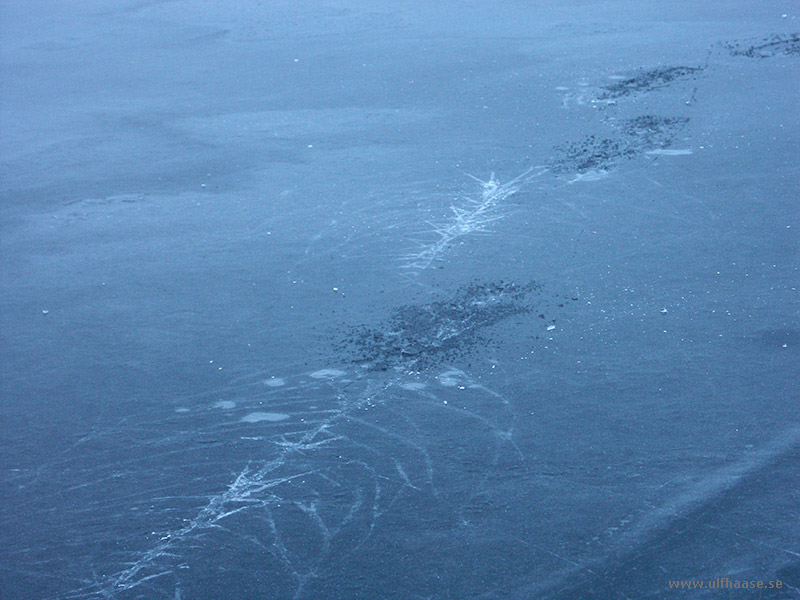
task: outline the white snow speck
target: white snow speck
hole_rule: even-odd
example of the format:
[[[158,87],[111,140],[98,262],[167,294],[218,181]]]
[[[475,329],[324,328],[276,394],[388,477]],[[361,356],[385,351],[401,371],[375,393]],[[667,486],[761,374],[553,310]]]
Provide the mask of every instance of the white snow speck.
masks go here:
[[[459,378],[464,378],[465,376],[463,372],[459,370],[453,369],[439,375],[438,379],[441,385],[448,387],[453,387],[459,382]]]

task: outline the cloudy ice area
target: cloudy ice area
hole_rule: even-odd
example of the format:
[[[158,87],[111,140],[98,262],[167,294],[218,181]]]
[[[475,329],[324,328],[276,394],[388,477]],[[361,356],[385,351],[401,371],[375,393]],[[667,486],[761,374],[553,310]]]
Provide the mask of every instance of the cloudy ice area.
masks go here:
[[[443,2],[352,0],[31,2],[8,0],[1,9],[0,345],[0,597],[18,600],[421,599],[547,600],[676,598],[670,581],[772,581],[770,589],[683,589],[682,598],[800,598],[800,421],[799,184],[800,14],[793,3],[732,2]]]

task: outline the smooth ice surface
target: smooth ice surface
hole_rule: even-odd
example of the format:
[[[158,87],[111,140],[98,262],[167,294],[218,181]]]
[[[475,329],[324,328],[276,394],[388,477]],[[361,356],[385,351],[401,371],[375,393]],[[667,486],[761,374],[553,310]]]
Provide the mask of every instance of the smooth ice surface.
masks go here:
[[[17,600],[426,599],[536,600],[800,597],[800,439],[799,186],[800,15],[791,3],[732,2],[450,2],[351,0],[12,1],[0,6],[0,448],[0,598]],[[670,580],[782,581],[779,590],[673,590]]]

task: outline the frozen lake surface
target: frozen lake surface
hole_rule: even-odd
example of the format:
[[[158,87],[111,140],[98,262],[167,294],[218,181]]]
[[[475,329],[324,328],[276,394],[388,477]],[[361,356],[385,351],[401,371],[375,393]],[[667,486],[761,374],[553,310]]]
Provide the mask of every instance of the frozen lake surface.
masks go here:
[[[781,582],[769,589],[684,589],[681,598],[800,598],[800,354],[799,281],[800,13],[790,3],[605,2],[215,1],[6,2],[1,6],[0,330],[0,597],[17,600],[464,599],[520,600],[674,598],[676,580]]]

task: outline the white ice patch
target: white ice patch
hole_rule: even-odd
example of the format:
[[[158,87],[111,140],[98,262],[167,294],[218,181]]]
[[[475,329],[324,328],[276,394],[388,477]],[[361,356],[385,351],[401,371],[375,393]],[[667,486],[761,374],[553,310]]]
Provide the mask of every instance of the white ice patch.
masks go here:
[[[332,369],[322,369],[314,372],[309,375],[315,379],[335,379],[344,376],[346,373],[340,370],[330,368]]]
[[[579,182],[590,181],[597,181],[606,178],[608,175],[608,171],[600,170],[591,170],[584,173],[579,173],[572,179],[567,183],[571,184]]]
[[[649,155],[676,156],[689,155],[693,154],[693,150],[689,149],[656,149],[645,152]]]
[[[175,411],[177,413],[181,413],[181,414],[190,412],[190,409],[182,407],[180,408],[176,408]]]
[[[412,391],[417,391],[427,388],[426,384],[418,382],[411,382],[409,383],[401,384],[401,388]]]
[[[285,379],[278,377],[271,377],[271,378],[263,381],[263,384],[269,387],[274,387],[272,388],[280,387],[285,385]]]
[[[259,412],[253,412],[241,418],[241,422],[251,423],[255,423],[264,421],[275,422],[288,419],[290,415],[281,413]]]
[[[214,404],[215,409],[216,408],[227,409],[231,409],[235,408],[236,404],[234,401],[220,401]]]

